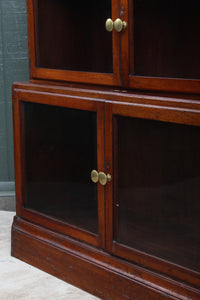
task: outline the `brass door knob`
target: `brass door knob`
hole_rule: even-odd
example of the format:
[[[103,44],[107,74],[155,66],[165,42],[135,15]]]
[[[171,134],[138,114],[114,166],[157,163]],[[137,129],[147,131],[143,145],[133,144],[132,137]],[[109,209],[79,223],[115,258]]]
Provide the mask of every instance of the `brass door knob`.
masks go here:
[[[91,178],[92,182],[97,183],[99,179],[99,175],[97,171],[96,170],[92,170],[91,174]]]
[[[111,175],[109,174],[106,175],[104,172],[99,172],[99,180],[100,184],[104,186],[105,184],[106,186],[106,183],[111,181]]]
[[[106,185],[106,183],[111,181],[111,175],[109,174],[106,175],[104,172],[99,172],[99,174],[96,170],[92,170],[91,174],[91,178],[92,182],[96,183],[98,182],[102,185]]]
[[[117,32],[121,32],[124,28],[125,30],[127,26],[127,23],[126,22],[121,20],[121,19],[118,18],[114,21],[113,26]]]
[[[111,32],[113,29],[113,23],[112,19],[108,18],[105,23],[105,27],[108,32]]]

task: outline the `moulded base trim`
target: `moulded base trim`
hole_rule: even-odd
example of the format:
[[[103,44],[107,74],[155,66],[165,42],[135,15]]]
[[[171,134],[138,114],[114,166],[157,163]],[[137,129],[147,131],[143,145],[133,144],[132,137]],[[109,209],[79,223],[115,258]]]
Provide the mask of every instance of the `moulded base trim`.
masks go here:
[[[200,299],[200,294],[198,290],[194,289],[172,280],[161,276],[143,268],[135,266],[94,247],[85,244],[26,221],[18,217],[15,217],[12,229],[12,250],[11,255],[40,269],[86,291],[102,299],[111,300],[135,299],[140,300],[153,300],[180,299],[184,300],[189,299]],[[132,272],[126,271],[132,267]]]

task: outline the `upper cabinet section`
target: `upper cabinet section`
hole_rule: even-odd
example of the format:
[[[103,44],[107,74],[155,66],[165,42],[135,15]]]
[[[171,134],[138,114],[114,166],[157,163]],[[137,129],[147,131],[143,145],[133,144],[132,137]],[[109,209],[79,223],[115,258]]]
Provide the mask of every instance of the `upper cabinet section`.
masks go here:
[[[83,1],[55,0],[27,0],[29,36],[29,46],[31,65],[31,78],[38,79],[45,79],[116,86],[121,86],[127,88],[143,90],[154,90],[178,92],[200,93],[200,21],[199,16],[200,4],[199,0],[165,0],[161,1],[155,0],[103,0],[99,1],[87,0]],[[105,28],[105,24],[108,19],[107,28]]]
[[[104,22],[118,11],[118,7],[112,10],[112,0],[103,0],[99,1],[87,0],[84,1],[80,0],[75,1],[63,0],[28,0],[29,44],[31,63],[31,77],[34,78],[59,80],[100,84],[113,85],[118,85],[116,74],[119,73],[119,53],[115,59],[113,59],[113,49],[116,43],[115,39],[110,32],[106,31]],[[119,52],[119,49],[114,52]]]

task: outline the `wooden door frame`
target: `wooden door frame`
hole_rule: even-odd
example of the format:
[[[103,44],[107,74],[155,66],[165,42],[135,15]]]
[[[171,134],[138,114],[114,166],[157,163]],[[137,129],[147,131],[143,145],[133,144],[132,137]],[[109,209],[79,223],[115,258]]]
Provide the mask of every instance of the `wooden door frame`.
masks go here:
[[[25,196],[26,183],[25,172],[25,158],[24,160],[25,153],[23,145],[24,133],[24,116],[22,107],[24,103],[30,102],[31,103],[37,103],[55,106],[92,111],[97,113],[97,168],[103,170],[104,166],[104,121],[104,101],[101,100],[83,97],[84,98],[68,95],[54,94],[46,92],[41,92],[30,90],[23,90],[19,88],[13,88],[13,113],[14,135],[15,161],[16,196],[17,202],[17,216],[21,217],[32,222],[64,234],[66,234],[101,248],[105,248],[105,218],[104,195],[104,187],[99,184],[97,189],[98,201],[98,221],[99,235],[91,233],[86,230],[80,229],[74,226],[41,213],[23,207]]]
[[[114,241],[115,221],[114,215],[115,195],[114,186],[116,181],[116,177],[113,160],[114,160],[115,146],[113,142],[113,135],[115,134],[114,127],[114,117],[115,115],[152,120],[197,126],[200,126],[200,102],[197,101],[192,103],[190,100],[178,99],[174,102],[162,102],[158,101],[157,106],[154,99],[148,100],[144,98],[139,102],[126,103],[111,101],[106,101],[105,106],[105,164],[110,167],[106,170],[112,174],[112,184],[106,186],[105,192],[106,212],[106,250],[112,254],[130,261],[139,265],[144,265],[148,268],[174,278],[199,287],[200,273],[188,269],[146,253],[131,248]]]
[[[92,72],[73,71],[52,69],[36,67],[36,52],[37,44],[36,40],[35,17],[35,13],[34,0],[27,0],[27,9],[28,29],[29,55],[30,75],[30,79],[40,79],[61,81],[68,82],[87,83],[105,85],[116,86],[120,86],[120,57],[119,40],[119,36],[114,30],[111,34],[112,34],[112,42],[113,64],[113,73],[111,74]],[[119,9],[119,5],[118,1],[114,0],[110,0],[112,4],[112,16],[113,20],[118,15]]]

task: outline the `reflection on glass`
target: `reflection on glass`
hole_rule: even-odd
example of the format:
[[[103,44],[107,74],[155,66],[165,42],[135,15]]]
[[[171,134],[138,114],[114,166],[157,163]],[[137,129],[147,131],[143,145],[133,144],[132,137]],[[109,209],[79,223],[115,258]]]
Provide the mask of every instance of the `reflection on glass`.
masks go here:
[[[92,169],[96,168],[96,112],[84,111],[32,103],[24,103],[25,125],[25,159],[26,181],[26,198],[25,207],[30,208],[45,214],[67,222],[71,224],[95,233],[98,233],[97,198],[97,193],[96,186],[90,180],[90,173]]]
[[[113,72],[112,61],[112,35],[105,30],[105,22],[107,18],[111,17],[111,1],[103,0],[99,1],[89,0],[82,1],[82,0],[73,1],[67,0],[35,0],[35,15],[36,51],[36,63],[37,67],[68,70],[94,72],[111,73]]]
[[[118,128],[115,128],[117,140],[115,140],[116,154],[115,170],[118,175],[117,182],[115,189],[117,196],[115,205],[119,208],[115,214],[115,223],[116,229],[115,236],[115,240],[120,243],[195,270],[200,270],[200,154],[200,128],[197,127],[124,117],[116,117]]]
[[[160,1],[156,0],[133,0],[132,17],[134,18],[134,22],[132,26],[131,36],[134,37],[134,48],[131,49],[132,59],[131,74],[142,76],[164,77],[179,78],[185,78],[200,79],[200,33],[200,20],[199,16],[200,6],[200,1],[196,0],[187,1],[185,0],[164,0]]]

